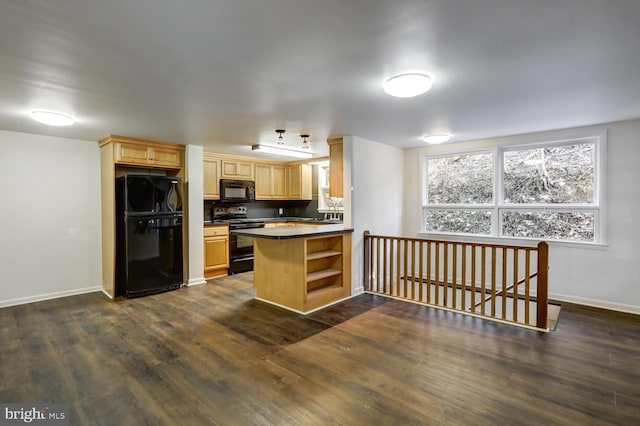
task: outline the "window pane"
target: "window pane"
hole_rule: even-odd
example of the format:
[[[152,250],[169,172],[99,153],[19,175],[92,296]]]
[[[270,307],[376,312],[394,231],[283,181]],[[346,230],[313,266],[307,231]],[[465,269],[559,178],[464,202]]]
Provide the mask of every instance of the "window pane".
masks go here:
[[[490,152],[480,154],[464,154],[451,156],[443,158],[432,158],[427,160],[427,204],[488,204],[493,202],[493,156]]]
[[[439,210],[425,209],[424,214],[425,230],[428,232],[446,232],[490,235],[491,231],[491,212],[485,211],[447,210]]]
[[[577,241],[586,241],[590,242],[594,241],[595,233],[595,213],[549,212],[502,212],[502,218],[503,222],[502,227],[502,232],[503,236],[548,239],[559,239]]]
[[[503,182],[505,203],[582,204],[594,204],[594,162],[595,145],[590,143],[530,149],[504,152],[504,173]]]

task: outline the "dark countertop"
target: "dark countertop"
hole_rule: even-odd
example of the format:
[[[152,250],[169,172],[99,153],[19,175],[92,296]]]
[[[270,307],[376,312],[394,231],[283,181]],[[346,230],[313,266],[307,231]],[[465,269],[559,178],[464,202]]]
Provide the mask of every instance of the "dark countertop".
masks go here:
[[[321,224],[342,224],[342,221],[320,219],[318,218],[292,217],[278,217],[274,218],[270,217],[271,218],[249,218],[249,220],[258,220],[266,222],[264,223],[285,222],[307,222]],[[223,220],[218,220],[212,221],[204,221],[204,226],[214,226],[225,225],[228,223]]]
[[[231,232],[235,234],[258,238],[275,239],[288,239],[309,237],[314,236],[349,233],[353,232],[353,228],[346,228],[341,224],[329,224],[323,226],[303,225],[269,228],[257,228],[233,230]]]

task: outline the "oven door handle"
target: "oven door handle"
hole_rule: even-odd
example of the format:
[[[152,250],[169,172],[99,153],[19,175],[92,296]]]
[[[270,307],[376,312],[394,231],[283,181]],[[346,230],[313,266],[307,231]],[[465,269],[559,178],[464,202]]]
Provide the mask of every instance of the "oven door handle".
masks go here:
[[[254,256],[252,255],[245,255],[247,256],[237,257],[230,258],[231,262],[240,262],[254,259]]]

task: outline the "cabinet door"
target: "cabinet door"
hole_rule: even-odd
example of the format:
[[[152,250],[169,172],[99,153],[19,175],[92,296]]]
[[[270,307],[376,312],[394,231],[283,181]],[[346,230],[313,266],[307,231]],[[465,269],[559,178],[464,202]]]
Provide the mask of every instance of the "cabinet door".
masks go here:
[[[343,149],[342,138],[336,138],[338,139],[329,140],[328,142],[330,149],[330,167],[329,169],[330,173],[329,196],[332,197],[344,197],[343,184]]]
[[[165,167],[168,168],[181,168],[181,151],[171,148],[164,148],[157,146],[147,146],[139,144],[116,143],[116,163],[125,164]]]
[[[146,146],[133,144],[117,143],[116,146],[116,162],[121,163],[132,164],[147,165],[151,163],[152,154],[151,149]]]
[[[249,161],[223,159],[221,162],[221,177],[225,178],[253,180],[254,178],[254,163]]]
[[[229,263],[228,250],[228,239],[225,237],[204,238],[204,268],[205,272],[228,268]]]
[[[238,163],[237,161],[237,166],[238,178],[242,179],[246,179],[250,180],[254,179],[254,164],[251,162],[245,162],[239,161]]]
[[[220,198],[219,189],[219,169],[220,161],[213,159],[206,159],[206,157],[203,161],[203,199],[216,200]]]
[[[180,158],[180,152],[176,150],[172,149],[167,149],[158,147],[150,148],[151,152],[151,157],[150,159],[154,165],[160,166],[173,167],[179,168],[181,163]]]
[[[306,200],[312,200],[312,179],[311,166],[307,164],[288,166],[288,192],[287,199]]]
[[[265,200],[272,199],[273,192],[272,185],[272,166],[267,164],[255,164],[255,186],[256,194],[255,192],[256,199],[261,200]]]
[[[271,175],[272,183],[272,199],[285,199],[287,195],[286,190],[286,174],[287,168],[284,166],[275,165],[277,166],[272,166],[272,171]]]

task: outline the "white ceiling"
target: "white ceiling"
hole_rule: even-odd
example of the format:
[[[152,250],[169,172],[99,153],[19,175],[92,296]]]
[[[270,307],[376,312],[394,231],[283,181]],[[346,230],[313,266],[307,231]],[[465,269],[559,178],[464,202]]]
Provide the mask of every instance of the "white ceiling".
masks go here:
[[[97,141],[110,134],[205,146],[205,150],[249,154],[251,144],[276,142],[275,128],[284,128],[286,145],[300,147],[300,133],[310,133],[312,152],[326,156],[326,138],[351,134],[403,148],[422,146],[421,135],[449,131],[457,141],[640,118],[640,0],[184,0],[1,0],[0,5],[0,129]],[[411,100],[391,98],[380,89],[383,79],[406,69],[423,69],[435,75],[432,91]],[[31,121],[26,114],[37,107],[67,112],[78,119],[75,127],[52,128]]]

